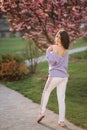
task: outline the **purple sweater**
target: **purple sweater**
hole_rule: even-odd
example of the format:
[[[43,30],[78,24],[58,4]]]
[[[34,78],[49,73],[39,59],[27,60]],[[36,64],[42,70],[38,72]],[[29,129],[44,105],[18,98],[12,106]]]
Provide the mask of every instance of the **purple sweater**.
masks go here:
[[[68,77],[69,76],[67,71],[68,69],[68,50],[67,52],[64,57],[63,57],[52,51],[48,52],[50,51],[46,51],[46,57],[49,64],[49,76],[54,77],[62,77],[60,78]]]

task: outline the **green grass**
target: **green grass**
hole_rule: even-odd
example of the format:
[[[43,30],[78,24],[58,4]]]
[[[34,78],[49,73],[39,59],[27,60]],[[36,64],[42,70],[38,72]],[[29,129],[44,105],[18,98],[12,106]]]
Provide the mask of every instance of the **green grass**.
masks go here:
[[[70,62],[69,65],[69,72],[70,76],[67,88],[66,95],[66,118],[70,121],[77,125],[82,127],[86,129],[87,127],[87,93],[87,61],[82,62],[78,61],[80,62]],[[25,96],[31,99],[35,102],[40,104],[41,96],[46,80],[46,77],[48,73],[48,66],[47,62],[43,62],[45,63],[40,63],[38,66],[36,74],[33,74],[33,76],[23,80],[14,82],[7,82],[6,85],[10,88],[15,90],[21,93]],[[50,99],[48,104],[48,108],[57,113],[58,111],[57,102],[56,93],[55,88],[50,97]]]
[[[71,44],[69,48],[70,49],[79,48],[80,47],[87,46],[87,39],[85,38],[80,38],[76,40],[75,44]]]
[[[67,95],[66,99],[67,103],[67,118],[71,121],[75,123],[77,125],[79,125],[83,127],[83,128],[87,128],[87,99],[86,101],[87,97],[87,60],[83,62],[78,61],[80,62],[70,62],[69,67],[70,78],[68,84]]]
[[[8,53],[8,52],[13,54],[16,53],[22,53],[24,50],[27,43],[27,40],[25,40],[21,38],[0,38],[0,55],[3,53]],[[83,39],[85,38],[81,38],[77,40],[76,39],[76,44],[72,45],[70,45],[70,49],[77,48],[78,47],[87,46],[87,40]],[[45,53],[40,53],[43,54]]]
[[[24,58],[22,59],[28,59],[32,51],[30,53],[29,44],[28,45],[29,41],[21,38],[0,38],[0,55],[5,54],[14,54],[12,55],[16,54],[20,55]],[[42,54],[38,49],[36,51],[38,56]],[[32,54],[32,56],[34,56],[36,57],[35,53],[36,54],[35,52],[34,55],[33,55],[33,52]],[[33,49],[34,45],[33,43],[31,47],[32,47]]]
[[[71,55],[72,57],[80,59],[85,59],[83,58],[87,59],[87,50],[86,50],[82,52],[77,53],[79,52],[72,54]]]
[[[0,38],[0,54],[5,53],[13,53],[11,54],[18,53],[22,53],[22,52],[24,49],[26,45],[27,41],[22,39],[23,38]]]

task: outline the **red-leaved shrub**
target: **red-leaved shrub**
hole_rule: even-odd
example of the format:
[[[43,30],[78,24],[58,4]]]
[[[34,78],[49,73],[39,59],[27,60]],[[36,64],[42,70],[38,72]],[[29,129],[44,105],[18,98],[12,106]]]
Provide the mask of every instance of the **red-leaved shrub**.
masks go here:
[[[17,62],[16,60],[12,59],[8,60],[6,61],[8,62],[4,62],[0,63],[0,80],[9,81],[13,81],[17,80],[22,79],[27,75],[28,75],[29,71],[25,63]]]

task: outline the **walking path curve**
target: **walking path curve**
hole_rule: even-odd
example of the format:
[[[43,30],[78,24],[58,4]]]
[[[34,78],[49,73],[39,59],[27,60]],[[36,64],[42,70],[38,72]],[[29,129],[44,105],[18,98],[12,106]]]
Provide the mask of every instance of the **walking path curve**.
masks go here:
[[[69,54],[73,54],[74,53],[83,51],[87,50],[87,46],[83,47],[77,48],[70,50],[69,49]],[[46,56],[43,56],[39,57],[37,60],[36,58],[37,63],[38,63],[46,61]],[[31,63],[30,64],[29,60],[25,60],[25,62],[27,65],[28,67]],[[35,60],[34,58],[33,63]]]
[[[57,121],[58,117],[58,115],[53,112],[49,110],[47,110],[47,114],[45,118],[44,118],[40,124],[39,125],[36,121],[38,113],[40,106],[37,104],[33,102],[17,92],[8,88],[3,85],[0,85],[0,130],[84,130],[74,125],[66,120],[66,122],[65,120],[66,126],[63,128],[59,126],[58,125]]]

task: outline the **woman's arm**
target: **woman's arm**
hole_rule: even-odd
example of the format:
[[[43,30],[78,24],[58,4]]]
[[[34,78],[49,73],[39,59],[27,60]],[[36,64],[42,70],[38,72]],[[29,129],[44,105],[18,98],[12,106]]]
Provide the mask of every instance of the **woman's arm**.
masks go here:
[[[48,48],[46,52],[46,57],[49,63],[53,65],[56,63],[56,59],[54,53],[50,53],[53,51],[53,45],[52,45],[49,47]]]

